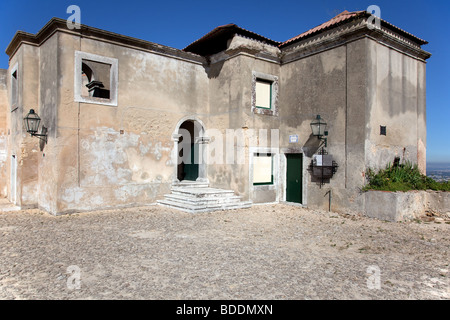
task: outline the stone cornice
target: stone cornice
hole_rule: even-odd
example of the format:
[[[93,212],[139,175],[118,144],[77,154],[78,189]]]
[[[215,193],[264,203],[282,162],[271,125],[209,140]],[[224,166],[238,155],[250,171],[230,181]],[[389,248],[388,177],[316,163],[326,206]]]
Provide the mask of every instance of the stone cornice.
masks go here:
[[[58,18],[52,18],[38,33],[34,34],[21,31],[17,32],[5,51],[11,58],[22,44],[40,46],[49,38],[57,32],[61,32],[95,40],[107,42],[116,45],[153,53],[202,65],[206,65],[210,62],[216,62],[229,59],[242,54],[275,63],[285,64],[322,51],[327,50],[364,37],[369,38],[423,61],[429,58],[431,54],[423,50],[417,40],[405,32],[402,33],[381,19],[381,29],[370,29],[366,17],[352,20],[335,27],[300,40],[294,42],[281,48],[281,53],[275,54],[252,48],[239,47],[223,51],[209,58],[185,51],[154,43],[83,25],[78,29],[71,30],[67,27],[66,20]],[[238,35],[245,38],[243,35]]]
[[[206,61],[204,57],[192,53],[162,45],[139,39],[130,37],[84,25],[81,25],[80,29],[74,29],[72,30],[67,27],[66,20],[58,18],[52,18],[38,33],[34,34],[21,31],[16,32],[12,40],[5,51],[8,55],[11,58],[22,44],[26,44],[36,46],[40,46],[50,37],[56,32],[61,32],[87,38],[103,41],[117,45],[129,47],[175,58],[180,59],[199,64],[205,64]]]
[[[431,54],[423,50],[417,43],[413,42],[408,38],[396,33],[389,29],[382,26],[381,29],[369,29],[366,20],[361,19],[340,26],[294,43],[281,49],[282,53],[281,63],[286,64],[316,53],[331,49],[362,38],[369,38],[419,60],[424,61],[429,58]]]

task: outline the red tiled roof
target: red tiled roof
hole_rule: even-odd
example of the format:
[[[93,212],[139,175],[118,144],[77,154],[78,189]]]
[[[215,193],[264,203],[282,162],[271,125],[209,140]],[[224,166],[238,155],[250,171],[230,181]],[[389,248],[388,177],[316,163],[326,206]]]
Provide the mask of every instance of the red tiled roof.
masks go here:
[[[286,41],[280,44],[280,47],[287,45],[300,39],[305,38],[311,35],[315,34],[319,32],[335,26],[340,23],[351,19],[357,17],[362,16],[365,12],[366,11],[361,11],[349,12],[345,10],[330,20],[305,32],[301,33],[301,34]]]
[[[344,22],[347,22],[354,19],[362,17],[367,17],[372,15],[366,11],[358,11],[350,12],[346,10],[324,23],[303,33],[284,42],[279,45],[280,48],[290,44],[296,41],[303,39],[331,28],[335,27]],[[428,42],[413,35],[401,29],[382,19],[380,19],[383,24],[388,26],[403,35],[414,40],[420,44],[427,44]]]
[[[345,10],[328,21],[319,25],[288,40],[283,42],[275,41],[240,27],[235,24],[228,24],[217,27],[199,39],[195,41],[182,50],[202,55],[210,55],[226,49],[227,40],[236,34],[244,36],[267,43],[268,44],[282,48],[288,45],[333,28],[356,19],[363,18],[367,18],[372,15],[366,11],[358,11],[350,12]],[[382,25],[412,40],[420,45],[429,43],[401,29],[382,19],[380,19]]]

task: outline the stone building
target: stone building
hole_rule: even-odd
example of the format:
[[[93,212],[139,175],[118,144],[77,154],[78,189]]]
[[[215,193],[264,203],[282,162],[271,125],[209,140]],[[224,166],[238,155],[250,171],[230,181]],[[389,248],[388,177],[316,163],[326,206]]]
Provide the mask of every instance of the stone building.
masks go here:
[[[285,202],[344,212],[364,212],[364,197],[360,193],[366,169],[383,167],[397,157],[417,163],[424,171],[426,159],[426,129],[425,68],[430,55],[420,47],[427,42],[383,20],[376,26],[366,11],[350,12],[345,11],[332,19],[285,42],[275,41],[232,24],[220,26],[181,50],[82,25],[80,29],[69,29],[63,19],[53,18],[36,35],[18,31],[5,51],[10,57],[8,70],[0,70],[0,194],[22,208],[37,207],[54,214],[113,207],[164,203],[194,209],[208,208],[188,198],[195,192],[203,198],[216,198],[220,190],[228,190],[228,199],[240,197],[242,205]],[[40,138],[27,133],[24,118],[32,108],[41,119]],[[320,139],[312,134],[311,125],[318,115],[326,121],[328,134]],[[192,192],[183,194],[188,187]]]

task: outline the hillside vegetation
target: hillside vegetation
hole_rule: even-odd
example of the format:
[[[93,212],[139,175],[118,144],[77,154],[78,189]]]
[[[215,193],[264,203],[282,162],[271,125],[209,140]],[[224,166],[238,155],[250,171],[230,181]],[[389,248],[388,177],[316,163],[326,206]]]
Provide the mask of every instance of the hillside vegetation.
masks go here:
[[[417,165],[407,161],[407,162],[395,166],[390,163],[383,169],[376,171],[370,168],[366,172],[366,176],[368,180],[368,184],[363,187],[363,191],[373,190],[388,191],[400,191],[423,190],[450,191],[450,182],[438,182],[433,179],[422,174],[419,170]]]

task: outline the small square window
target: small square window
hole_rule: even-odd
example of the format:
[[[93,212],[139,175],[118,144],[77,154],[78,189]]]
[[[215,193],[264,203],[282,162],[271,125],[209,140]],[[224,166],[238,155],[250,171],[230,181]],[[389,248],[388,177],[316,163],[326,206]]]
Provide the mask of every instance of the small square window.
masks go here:
[[[82,75],[82,81],[81,96],[86,97],[93,97],[105,99],[110,99],[110,81],[111,65],[104,63],[82,59],[82,67],[81,71]]]
[[[118,60],[114,58],[110,58],[87,53],[78,51],[75,51],[75,70],[74,93],[74,97],[75,101],[80,102],[117,106],[118,82]]]
[[[252,71],[252,89],[251,104],[252,112],[258,114],[278,116],[278,77],[258,72]]]
[[[272,105],[272,82],[265,80],[260,79],[256,79],[256,85],[255,89],[256,99],[256,107],[259,108],[271,109]]]
[[[267,154],[255,153],[253,159],[253,185],[273,185],[273,159],[272,154]]]
[[[386,126],[380,126],[380,135],[382,135],[386,136]]]

